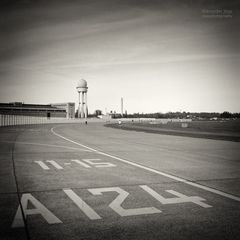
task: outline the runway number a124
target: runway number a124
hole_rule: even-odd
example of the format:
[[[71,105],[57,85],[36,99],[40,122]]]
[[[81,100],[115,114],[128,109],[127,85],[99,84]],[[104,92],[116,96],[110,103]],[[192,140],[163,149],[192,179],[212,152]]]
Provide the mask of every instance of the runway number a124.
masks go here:
[[[21,198],[21,202],[22,208],[19,206],[15,215],[12,225],[13,228],[19,227],[23,227],[24,223],[22,213],[23,212],[25,219],[30,215],[36,215],[40,216],[49,224],[58,224],[63,222],[49,210],[38,200],[30,193],[24,193]],[[99,197],[103,197],[104,193],[113,192],[118,194],[116,198],[107,206],[110,208],[117,214],[122,217],[131,216],[153,214],[158,214],[162,212],[161,210],[157,208],[152,206],[140,208],[135,208],[127,209],[122,206],[124,202],[130,194],[128,192],[119,187],[105,187],[103,188],[92,188],[87,190],[93,195]],[[203,208],[208,208],[213,207],[203,201],[207,200],[198,196],[188,196],[173,190],[165,190],[169,193],[174,196],[167,199],[148,186],[146,185],[140,185],[139,187],[159,202],[164,205],[168,204],[191,203]],[[63,189],[63,191],[73,202],[86,217],[91,220],[99,220],[103,218],[88,204],[77,194],[73,190],[69,188],[70,189]],[[27,208],[29,203],[31,203],[31,208]]]

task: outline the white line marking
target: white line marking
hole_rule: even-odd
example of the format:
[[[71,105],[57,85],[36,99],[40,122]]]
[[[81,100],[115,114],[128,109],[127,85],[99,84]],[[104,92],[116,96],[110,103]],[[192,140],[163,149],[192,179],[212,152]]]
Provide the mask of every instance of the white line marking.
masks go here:
[[[98,168],[111,167],[116,167],[116,165],[108,162],[95,162],[97,161],[101,161],[101,159],[81,159],[84,161],[91,165],[92,165]]]
[[[51,169],[42,161],[33,161],[41,166],[39,167],[42,167],[42,169],[47,170]]]
[[[92,167],[87,164],[80,161],[81,160],[73,159],[75,160],[70,160],[77,163],[82,166],[86,168],[90,168]]]
[[[70,199],[85,213],[89,219],[94,220],[101,219],[101,218],[92,208],[77,195],[73,190],[69,189],[65,189],[63,190]]]
[[[26,218],[29,215],[42,215],[42,217],[50,224],[54,224],[61,223],[63,222],[59,219],[49,210],[39,201],[29,193],[25,193],[27,194],[23,194],[21,198],[21,202],[23,210],[23,212]],[[15,216],[14,220],[12,224],[12,228],[20,227],[24,227],[23,217],[22,214],[20,206],[19,206]],[[34,207],[35,208],[28,208],[28,203],[31,202]]]
[[[63,169],[63,167],[61,167],[58,163],[53,160],[46,160],[46,162],[48,162],[54,166],[55,168],[59,169]]]
[[[169,204],[186,203],[191,202],[196,204],[204,208],[208,208],[212,207],[212,206],[202,202],[202,201],[206,201],[206,199],[204,199],[198,196],[190,196],[190,197],[183,194],[177,192],[173,190],[167,190],[165,191],[174,195],[178,197],[169,198],[165,198],[155,191],[146,185],[141,185],[140,187],[143,189],[160,202],[160,203],[165,204]]]
[[[158,174],[177,181],[182,182],[189,185],[199,188],[204,190],[230,199],[235,200],[240,202],[240,197],[235,196],[218,190],[212,188],[196,183],[186,180],[182,178],[178,177],[159,171],[133,162],[105,153],[101,151],[96,150],[92,148],[79,143],[65,137],[57,133],[53,130],[55,128],[51,128],[51,132],[55,135],[59,137],[75,144],[102,155],[107,156],[114,159],[128,164],[134,166],[148,171],[154,173]]]
[[[161,213],[162,211],[154,207],[137,208],[133,209],[124,209],[121,205],[127,197],[129,194],[129,193],[119,187],[108,187],[106,188],[100,188],[88,189],[88,191],[92,193],[94,195],[102,195],[103,192],[116,192],[119,194],[109,205],[110,208],[114,211],[121,216],[127,216],[151,214]]]

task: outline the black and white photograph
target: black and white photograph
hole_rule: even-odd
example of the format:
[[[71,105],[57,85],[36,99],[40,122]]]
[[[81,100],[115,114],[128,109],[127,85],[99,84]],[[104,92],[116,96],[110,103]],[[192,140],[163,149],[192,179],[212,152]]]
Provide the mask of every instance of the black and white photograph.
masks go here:
[[[0,240],[7,240],[236,240],[240,238],[240,0],[235,0],[0,0]]]

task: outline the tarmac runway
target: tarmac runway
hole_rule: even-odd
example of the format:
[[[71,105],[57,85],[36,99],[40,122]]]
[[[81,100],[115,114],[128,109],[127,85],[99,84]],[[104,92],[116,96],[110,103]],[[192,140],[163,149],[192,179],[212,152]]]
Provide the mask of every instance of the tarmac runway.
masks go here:
[[[115,239],[147,239],[240,239],[240,143],[227,141],[173,136],[121,130],[103,127],[103,123],[89,123],[88,125],[82,124],[62,124],[31,126],[5,127],[0,130],[0,239]]]

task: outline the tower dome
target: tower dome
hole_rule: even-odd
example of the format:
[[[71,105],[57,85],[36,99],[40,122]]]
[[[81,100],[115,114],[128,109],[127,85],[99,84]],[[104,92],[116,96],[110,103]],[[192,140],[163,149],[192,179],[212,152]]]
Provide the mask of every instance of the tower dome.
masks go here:
[[[81,79],[78,81],[77,88],[87,88],[87,81],[86,80],[82,78],[83,79]]]

